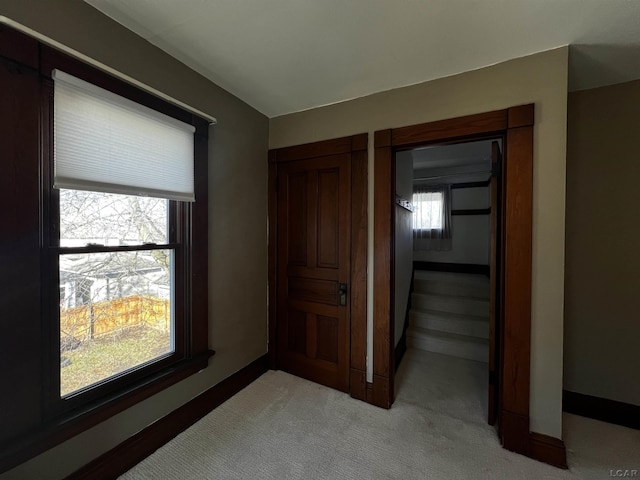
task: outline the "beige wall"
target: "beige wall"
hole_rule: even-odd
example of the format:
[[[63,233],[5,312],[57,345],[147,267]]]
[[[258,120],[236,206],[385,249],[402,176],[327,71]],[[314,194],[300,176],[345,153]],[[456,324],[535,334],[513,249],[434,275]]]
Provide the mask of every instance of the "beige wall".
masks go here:
[[[270,119],[270,149],[318,140],[466,115],[534,102],[536,110],[534,157],[533,280],[531,376],[531,430],[556,437],[561,437],[561,421],[564,265],[567,70],[568,48],[558,49],[514,60],[471,72],[377,94],[342,103]],[[372,135],[370,135],[370,216],[373,209]],[[369,253],[371,257],[372,221],[370,223]],[[369,277],[373,273],[370,260]]]
[[[640,223],[638,219],[640,204],[640,144],[638,140],[640,121],[640,81],[627,83],[569,94],[568,111],[566,261],[565,355],[564,384],[566,390],[640,405],[640,383],[638,373],[640,330],[638,297],[640,282]]]
[[[61,478],[124,440],[265,353],[267,349],[266,292],[267,273],[266,208],[268,121],[266,117],[80,0],[0,0],[0,15],[6,16],[218,118],[219,124],[210,128],[210,148],[209,152],[210,184],[210,275],[209,346],[217,351],[208,368],[0,477],[4,480],[11,478],[47,479]]]

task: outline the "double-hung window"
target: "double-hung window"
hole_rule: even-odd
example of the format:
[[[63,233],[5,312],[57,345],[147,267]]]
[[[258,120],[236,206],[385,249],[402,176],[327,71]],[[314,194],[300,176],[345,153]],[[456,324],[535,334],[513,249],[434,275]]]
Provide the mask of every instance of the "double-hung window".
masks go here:
[[[61,398],[69,398],[144,369],[184,355],[184,290],[180,280],[185,269],[184,218],[190,202],[194,202],[194,127],[58,70],[54,74],[54,153],[53,198],[56,208],[52,224],[56,228],[50,237],[58,274],[60,350],[59,386]]]
[[[59,443],[207,367],[210,355],[208,329],[208,120],[9,28],[0,30],[0,105],[0,120],[2,216],[3,247],[0,251],[0,352],[1,376],[8,393],[0,397],[0,470],[8,468]]]

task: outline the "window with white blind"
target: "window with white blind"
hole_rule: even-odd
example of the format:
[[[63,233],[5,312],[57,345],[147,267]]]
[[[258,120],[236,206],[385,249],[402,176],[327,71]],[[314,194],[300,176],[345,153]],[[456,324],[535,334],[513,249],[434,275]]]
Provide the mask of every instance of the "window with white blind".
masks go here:
[[[60,188],[157,197],[180,201],[194,201],[194,127],[56,69],[53,73],[54,83],[54,130],[55,134],[54,175],[54,187]]]
[[[59,290],[63,293],[59,300],[60,360],[60,397],[65,398],[87,391],[146,366],[184,355],[182,339],[184,335],[184,293],[178,295],[179,272],[185,272],[185,245],[179,218],[184,218],[189,202],[194,202],[194,127],[56,69],[52,74],[54,81],[54,165],[53,184],[58,202],[58,235],[52,239],[57,256]]]
[[[0,276],[4,294],[0,299],[3,315],[0,355],[7,395],[0,396],[0,410],[3,414],[0,463],[14,465],[88,429],[147,398],[206,368],[213,353],[208,346],[208,120],[29,37],[1,30],[4,48],[0,60],[0,113],[3,174],[0,183],[5,194]]]

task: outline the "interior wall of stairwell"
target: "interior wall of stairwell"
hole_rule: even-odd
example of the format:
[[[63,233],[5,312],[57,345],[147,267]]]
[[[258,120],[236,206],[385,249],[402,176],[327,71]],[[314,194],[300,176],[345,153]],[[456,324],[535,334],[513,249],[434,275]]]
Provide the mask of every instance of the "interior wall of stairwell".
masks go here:
[[[409,293],[413,268],[413,246],[412,213],[408,210],[396,204],[395,209],[395,323],[395,345],[397,345],[402,336],[404,327]],[[411,156],[398,155],[396,159],[396,194],[406,200],[411,201],[413,190],[413,166]]]
[[[488,265],[489,261],[490,219],[489,215],[453,215],[452,220],[452,249],[447,251],[424,250],[414,252],[413,260],[430,262],[464,264]],[[476,188],[452,189],[452,210],[475,209],[484,209],[490,207],[489,187],[480,187]]]

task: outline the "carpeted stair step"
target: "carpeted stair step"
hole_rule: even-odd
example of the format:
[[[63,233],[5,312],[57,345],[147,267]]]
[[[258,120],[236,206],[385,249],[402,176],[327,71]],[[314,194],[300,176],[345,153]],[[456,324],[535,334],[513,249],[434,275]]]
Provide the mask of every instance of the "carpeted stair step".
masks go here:
[[[407,346],[422,350],[488,363],[489,353],[489,341],[475,337],[455,334],[414,327],[411,327],[407,332]]]
[[[487,316],[482,317],[480,316],[464,315],[439,311],[412,309],[410,313],[410,326],[418,328],[480,338],[485,339],[489,339],[489,320]]]
[[[430,294],[416,293],[412,293],[412,308],[424,310],[438,311],[465,315],[482,316],[487,316],[489,313],[489,301],[486,299],[481,299],[470,297],[451,295]]]

